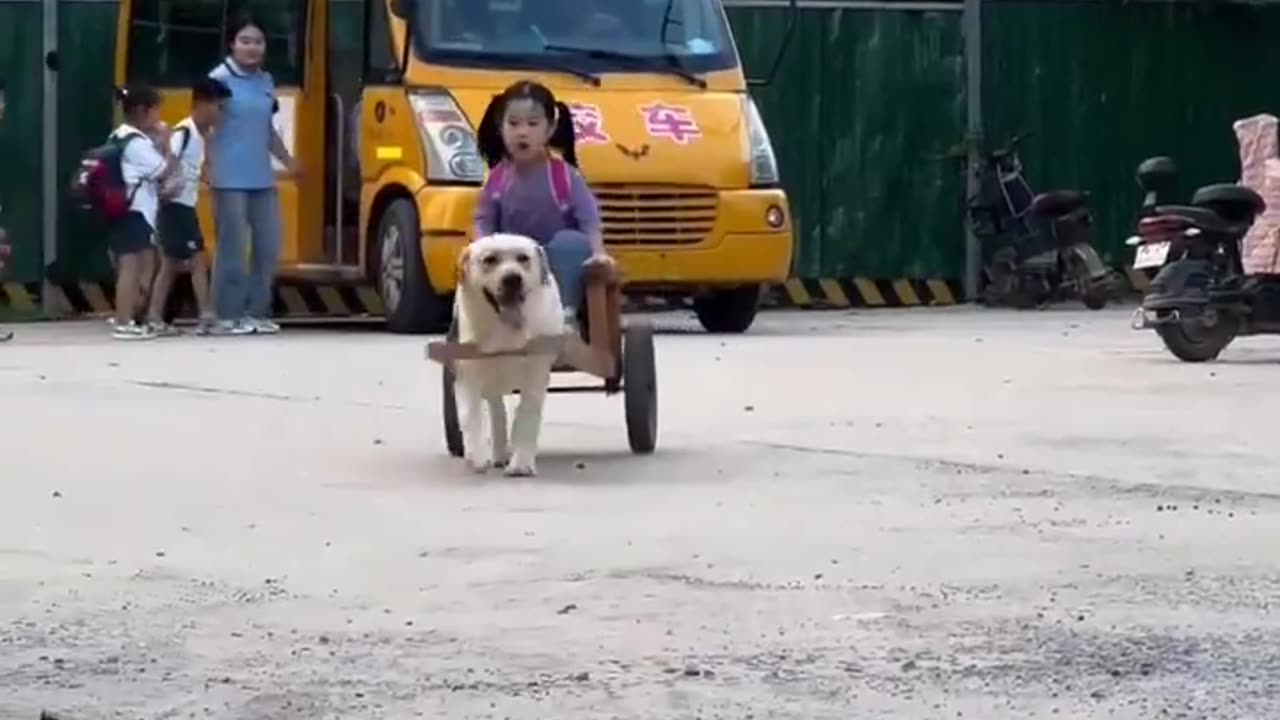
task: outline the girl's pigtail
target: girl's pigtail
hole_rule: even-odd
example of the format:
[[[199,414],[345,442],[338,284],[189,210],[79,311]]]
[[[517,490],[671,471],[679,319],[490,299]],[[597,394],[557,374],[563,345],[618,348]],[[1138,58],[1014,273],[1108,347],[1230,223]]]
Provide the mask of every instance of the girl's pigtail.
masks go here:
[[[504,103],[502,94],[494,97],[487,107],[480,123],[476,131],[477,149],[489,168],[493,168],[506,158],[506,149],[502,139],[500,126]]]
[[[575,131],[571,109],[564,102],[556,102],[556,124],[549,141],[549,146],[559,151],[565,161],[574,167],[578,166],[575,143],[576,145]]]

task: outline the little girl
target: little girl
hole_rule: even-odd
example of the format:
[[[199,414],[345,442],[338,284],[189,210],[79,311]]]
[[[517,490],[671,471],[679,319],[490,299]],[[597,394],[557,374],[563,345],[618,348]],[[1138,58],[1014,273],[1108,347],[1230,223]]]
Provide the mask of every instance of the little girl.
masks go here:
[[[568,106],[557,102],[549,88],[532,81],[520,81],[496,96],[487,108],[477,132],[479,150],[491,170],[477,206],[474,221],[475,238],[501,232],[526,235],[545,247],[550,269],[558,285],[567,320],[573,323],[583,298],[583,266],[588,262],[612,263],[604,244],[598,204],[577,167],[573,120]],[[549,149],[557,150],[559,158],[549,153]]]
[[[112,141],[121,144],[121,171],[130,199],[129,212],[113,224],[109,231],[109,244],[118,264],[114,337],[121,340],[150,339],[157,336],[148,325],[138,323],[135,318],[142,313],[154,269],[154,239],[158,208],[160,183],[171,174],[176,164],[169,143],[170,131],[159,118],[160,95],[155,89],[144,85],[131,85],[117,90],[125,122],[112,132]]]

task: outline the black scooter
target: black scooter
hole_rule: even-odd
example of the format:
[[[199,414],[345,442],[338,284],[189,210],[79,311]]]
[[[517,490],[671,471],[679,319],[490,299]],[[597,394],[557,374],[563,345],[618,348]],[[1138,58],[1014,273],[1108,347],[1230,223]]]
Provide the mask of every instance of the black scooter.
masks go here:
[[[1024,177],[1016,145],[1028,135],[1016,136],[1001,148],[984,153],[982,165],[978,171],[979,188],[968,204],[968,217],[972,230],[982,243],[987,280],[982,297],[987,305],[1010,305],[1022,309],[1046,305],[1050,301],[1067,297],[1079,297],[1089,309],[1102,309],[1107,304],[1112,288],[1112,271],[1103,263],[1094,246],[1094,226],[1088,206],[1088,192],[1059,190],[1036,194]]]
[[[1242,240],[1266,204],[1252,189],[1235,184],[1213,184],[1196,190],[1189,205],[1164,204],[1176,178],[1176,167],[1169,157],[1148,158],[1138,167],[1137,178],[1145,194],[1136,234],[1127,241],[1135,250],[1134,268],[1143,272],[1159,268],[1132,321],[1135,329],[1155,329],[1170,353],[1187,363],[1213,360],[1239,335],[1280,334],[1280,275],[1246,275],[1242,259]]]

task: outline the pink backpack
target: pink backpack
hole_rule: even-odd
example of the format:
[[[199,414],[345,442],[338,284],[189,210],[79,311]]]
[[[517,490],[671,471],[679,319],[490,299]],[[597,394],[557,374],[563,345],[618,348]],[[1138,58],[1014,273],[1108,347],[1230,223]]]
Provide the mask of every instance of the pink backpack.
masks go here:
[[[547,165],[553,198],[562,213],[569,213],[572,207],[572,177],[570,164],[561,158],[552,156]],[[494,201],[500,200],[502,193],[509,187],[512,180],[513,168],[505,160],[492,168],[486,186],[486,190]]]

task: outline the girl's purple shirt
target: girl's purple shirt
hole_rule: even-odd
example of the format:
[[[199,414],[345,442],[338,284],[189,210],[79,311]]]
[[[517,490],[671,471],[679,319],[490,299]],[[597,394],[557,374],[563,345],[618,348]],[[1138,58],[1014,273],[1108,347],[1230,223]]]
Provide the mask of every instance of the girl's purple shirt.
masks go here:
[[[578,230],[590,236],[600,232],[601,224],[598,203],[579,171],[570,165],[570,201],[568,211],[562,213],[555,199],[547,166],[519,171],[512,169],[507,180],[508,184],[498,199],[494,198],[487,181],[477,203],[474,219],[475,228],[484,236],[498,231],[529,236],[544,246],[561,230]]]

